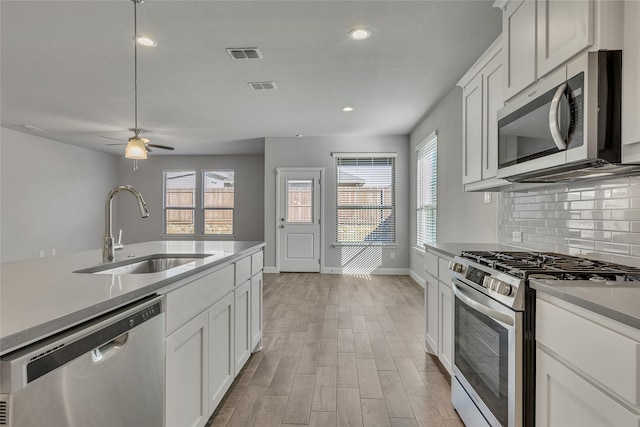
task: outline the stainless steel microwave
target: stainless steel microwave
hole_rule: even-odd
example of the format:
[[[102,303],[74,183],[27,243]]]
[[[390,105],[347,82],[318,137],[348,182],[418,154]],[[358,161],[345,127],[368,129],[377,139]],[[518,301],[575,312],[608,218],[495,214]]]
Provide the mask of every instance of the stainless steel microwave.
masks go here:
[[[631,170],[640,171],[636,166],[621,166],[621,81],[622,51],[599,51],[584,54],[537,83],[498,112],[498,177],[514,182],[561,182],[579,178],[603,176]]]

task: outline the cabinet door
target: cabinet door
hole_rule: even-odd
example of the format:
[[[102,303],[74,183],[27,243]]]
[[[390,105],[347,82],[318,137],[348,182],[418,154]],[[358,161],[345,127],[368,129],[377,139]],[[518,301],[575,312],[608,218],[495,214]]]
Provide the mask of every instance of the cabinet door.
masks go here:
[[[507,5],[503,13],[503,31],[504,43],[503,47],[506,66],[505,81],[505,100],[509,99],[532,83],[536,81],[536,5],[535,0],[511,0]]]
[[[482,75],[478,73],[463,89],[463,184],[479,181],[482,177],[481,172],[482,144],[483,117],[482,119]]]
[[[251,284],[251,280],[245,282],[234,291],[235,301],[235,323],[234,327],[235,331],[235,344],[234,348],[235,370],[236,377],[250,356],[251,352],[251,300],[250,296]]]
[[[258,347],[261,341],[262,337],[262,273],[259,273],[251,278],[251,338],[252,336],[251,345],[251,349],[254,350]]]
[[[622,103],[622,132],[623,154],[626,158],[626,152],[632,144],[636,144],[640,142],[640,120],[638,120],[638,113],[640,110],[640,27],[638,24],[640,21],[640,2],[632,1],[624,1],[624,37],[623,70],[622,76],[623,80]],[[640,161],[640,149],[634,149],[635,156],[627,161],[634,161],[632,162]]]
[[[439,296],[438,300],[439,304],[440,323],[439,332],[439,353],[438,355],[441,362],[450,374],[453,374],[452,368],[453,356],[453,296],[451,288],[440,281],[439,286]]]
[[[187,427],[204,426],[209,417],[208,406],[208,350],[209,346],[208,337],[208,313],[205,311],[187,323],[165,339],[166,353],[165,426]]]
[[[637,427],[640,423],[640,417],[627,409],[601,390],[597,388],[547,353],[538,348],[536,352],[536,426],[543,427],[598,426]]]
[[[213,412],[220,402],[231,385],[235,377],[234,340],[234,311],[235,299],[233,293],[229,293],[226,297],[214,304],[209,310],[209,412]]]
[[[594,0],[570,1],[546,0],[537,0],[537,43],[538,59],[537,66],[538,76],[543,76],[564,63],[576,54],[593,44],[593,24]]]
[[[483,78],[484,99],[483,100],[483,116],[484,128],[482,146],[482,179],[493,178],[497,176],[498,146],[498,133],[497,114],[498,110],[504,106],[504,99],[503,94],[504,90],[503,63],[502,52],[499,52],[485,67],[482,72]]]
[[[426,325],[426,333],[425,338],[427,351],[438,356],[438,334],[439,326],[438,281],[431,277],[427,276],[425,292]]]

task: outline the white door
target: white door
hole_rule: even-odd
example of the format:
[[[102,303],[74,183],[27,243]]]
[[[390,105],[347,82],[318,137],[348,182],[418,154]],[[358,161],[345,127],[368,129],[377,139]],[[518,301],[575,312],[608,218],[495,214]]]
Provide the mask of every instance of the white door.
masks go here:
[[[278,206],[279,261],[279,271],[284,272],[320,272],[320,240],[321,232],[320,219],[321,205],[320,188],[321,170],[317,169],[301,170],[280,170],[278,175],[280,188]]]

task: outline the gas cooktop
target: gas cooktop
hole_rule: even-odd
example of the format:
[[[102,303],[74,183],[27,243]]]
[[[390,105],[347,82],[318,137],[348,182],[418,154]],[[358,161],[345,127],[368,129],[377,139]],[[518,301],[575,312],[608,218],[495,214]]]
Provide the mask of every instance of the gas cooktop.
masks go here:
[[[500,252],[478,251],[463,251],[461,256],[493,269],[525,280],[530,278],[543,279],[576,280],[607,281],[640,281],[640,269],[628,266],[602,261],[548,252]]]

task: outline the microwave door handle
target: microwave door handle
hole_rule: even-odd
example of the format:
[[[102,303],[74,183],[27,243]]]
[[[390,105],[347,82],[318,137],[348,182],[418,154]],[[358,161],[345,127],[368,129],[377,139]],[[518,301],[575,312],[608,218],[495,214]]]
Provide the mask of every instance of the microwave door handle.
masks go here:
[[[549,114],[549,125],[551,134],[553,141],[559,150],[565,150],[567,146],[565,141],[562,135],[559,127],[558,118],[558,111],[561,99],[568,84],[564,83],[557,89],[551,102]]]
[[[464,303],[470,307],[483,314],[491,318],[509,326],[514,326],[515,324],[514,320],[509,316],[494,310],[477,301],[471,297],[467,295],[467,293],[463,291],[452,281],[452,288],[454,295]]]

